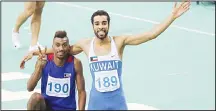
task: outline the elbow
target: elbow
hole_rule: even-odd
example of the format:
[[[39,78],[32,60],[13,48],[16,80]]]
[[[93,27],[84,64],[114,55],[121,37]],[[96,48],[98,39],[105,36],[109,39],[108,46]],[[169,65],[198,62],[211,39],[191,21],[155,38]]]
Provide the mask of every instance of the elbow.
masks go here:
[[[70,53],[70,55],[76,55],[80,53],[78,52],[74,52]]]
[[[157,36],[155,35],[148,38],[150,39],[148,40],[152,40],[157,38]]]
[[[81,53],[83,51],[80,49],[72,51],[69,53],[72,55],[76,55]]]
[[[155,32],[150,32],[149,35],[149,40],[156,39],[158,36],[159,35]]]
[[[163,31],[159,30],[153,30],[149,32],[149,38],[151,39],[155,39],[160,35],[161,35]]]
[[[86,91],[84,90],[80,90],[78,91],[79,95],[85,96],[86,95]]]
[[[84,90],[82,90],[79,92],[85,94],[87,92]]]
[[[30,92],[34,90],[34,89],[30,83],[27,83],[27,88],[28,92]]]
[[[34,91],[33,90],[33,88],[31,87],[27,87],[28,92]]]

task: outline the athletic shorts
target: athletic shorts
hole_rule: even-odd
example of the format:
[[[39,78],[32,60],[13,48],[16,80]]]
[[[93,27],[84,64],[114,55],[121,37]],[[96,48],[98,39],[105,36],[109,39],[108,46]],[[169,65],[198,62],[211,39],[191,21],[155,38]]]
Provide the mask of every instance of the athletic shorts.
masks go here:
[[[76,111],[76,108],[72,109],[63,109],[57,108],[59,109],[53,109],[51,105],[50,105],[46,99],[45,98],[46,107],[46,111],[50,111],[59,110],[65,110]]]
[[[88,110],[125,110],[129,109],[127,107],[126,101],[124,97],[124,96],[119,95],[115,95],[115,96],[107,98],[101,97],[100,98],[98,97],[94,98],[92,97],[89,98]]]

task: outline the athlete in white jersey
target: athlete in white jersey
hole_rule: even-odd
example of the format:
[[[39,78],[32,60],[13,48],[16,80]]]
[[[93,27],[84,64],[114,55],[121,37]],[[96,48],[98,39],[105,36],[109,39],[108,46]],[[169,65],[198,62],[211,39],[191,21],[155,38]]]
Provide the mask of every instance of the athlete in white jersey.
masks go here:
[[[169,27],[171,23],[179,17],[185,12],[189,9],[190,3],[189,1],[182,2],[178,7],[176,3],[169,17],[161,23],[155,26],[152,30],[139,34],[135,35],[121,36],[117,36],[109,37],[108,34],[110,23],[110,18],[109,14],[105,11],[101,10],[94,12],[91,18],[92,25],[95,33],[96,37],[81,40],[72,46],[71,47],[70,53],[74,55],[79,53],[84,52],[90,61],[89,60],[89,65],[92,76],[93,81],[89,100],[89,104],[88,108],[93,110],[97,109],[106,110],[113,109],[117,110],[122,109],[127,109],[123,89],[121,78],[122,72],[122,57],[125,46],[130,45],[138,45],[144,43],[148,41],[156,38]],[[38,55],[40,51],[36,51],[31,53],[24,57],[20,65],[21,68],[24,68],[24,65],[27,60],[31,59],[33,55]],[[47,53],[53,53],[52,49],[47,49]]]
[[[95,55],[94,44],[95,38],[91,41],[90,46],[89,54],[88,56],[89,60],[89,64],[90,70],[92,77],[93,80],[92,87],[90,94],[88,109],[91,110],[98,110],[102,109],[111,110],[126,110],[127,108],[126,102],[123,91],[122,84],[122,77],[121,79],[122,71],[122,62],[119,56],[113,37],[110,37],[111,45],[111,49],[109,53],[105,55],[99,57],[96,53]],[[106,101],[106,104],[104,104],[104,101]]]

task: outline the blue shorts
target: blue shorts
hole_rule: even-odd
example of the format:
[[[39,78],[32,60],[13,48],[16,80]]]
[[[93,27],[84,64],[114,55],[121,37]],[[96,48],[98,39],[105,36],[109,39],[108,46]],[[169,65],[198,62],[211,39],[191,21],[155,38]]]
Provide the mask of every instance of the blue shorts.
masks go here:
[[[46,111],[50,111],[59,110],[67,110],[76,111],[76,108],[68,109],[60,108],[53,106],[52,107],[46,99],[45,98],[46,110]]]
[[[127,107],[126,101],[124,97],[125,96],[117,95],[112,97],[106,98],[102,97],[98,98],[99,97],[94,98],[90,97],[89,99],[88,110],[125,110],[129,109]]]

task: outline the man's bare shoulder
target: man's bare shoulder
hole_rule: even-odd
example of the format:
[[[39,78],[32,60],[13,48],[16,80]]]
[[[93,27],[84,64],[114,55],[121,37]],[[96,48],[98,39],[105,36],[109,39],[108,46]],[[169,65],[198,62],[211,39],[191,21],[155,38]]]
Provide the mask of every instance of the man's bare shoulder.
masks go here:
[[[79,62],[80,62],[82,61],[78,58],[74,56],[73,55],[74,59],[74,62],[75,64]]]
[[[113,36],[114,41],[117,43],[121,43],[124,39],[125,36]]]
[[[77,43],[81,45],[86,45],[90,43],[93,38],[85,38],[80,40],[77,42]]]
[[[82,69],[82,63],[80,59],[74,56],[73,55],[74,59],[74,66],[76,73],[77,74],[81,74],[79,73]]]
[[[81,64],[82,66],[81,60],[78,58],[74,56],[73,55],[74,59],[74,64],[76,67],[80,67]]]

